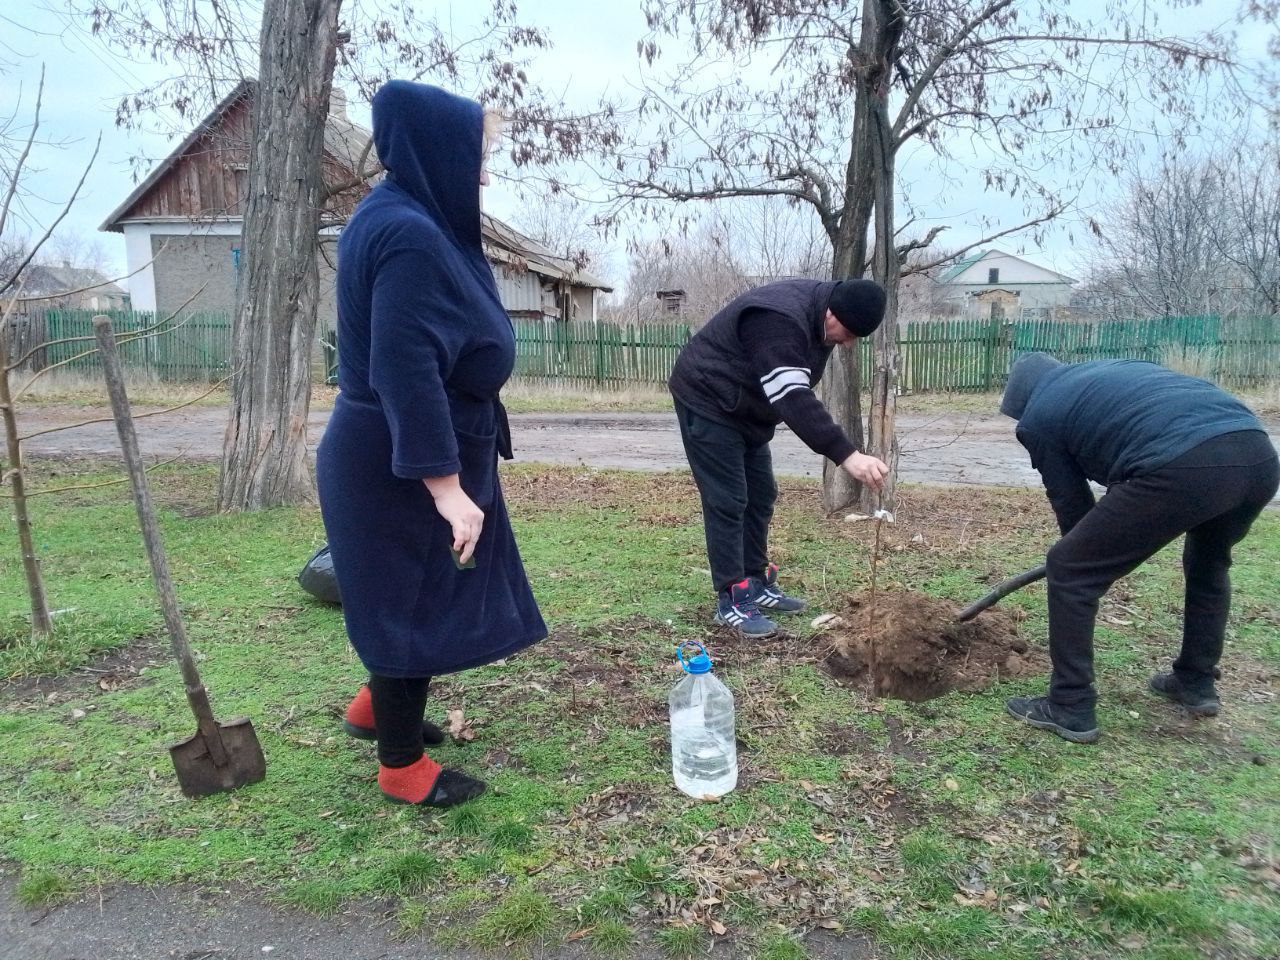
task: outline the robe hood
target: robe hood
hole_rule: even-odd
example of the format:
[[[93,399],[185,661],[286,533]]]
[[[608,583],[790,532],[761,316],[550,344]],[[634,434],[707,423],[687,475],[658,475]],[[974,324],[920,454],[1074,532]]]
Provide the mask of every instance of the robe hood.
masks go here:
[[[435,221],[466,250],[481,250],[480,190],[483,144],[483,109],[479,103],[430,85],[397,80],[383,84],[372,100],[373,137],[378,156],[391,181],[418,201]]]

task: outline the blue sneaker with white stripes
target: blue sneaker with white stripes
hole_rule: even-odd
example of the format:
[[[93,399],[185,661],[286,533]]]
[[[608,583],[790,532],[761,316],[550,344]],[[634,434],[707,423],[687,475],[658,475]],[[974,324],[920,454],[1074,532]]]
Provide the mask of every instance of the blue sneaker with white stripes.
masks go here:
[[[735,628],[745,637],[754,638],[763,638],[771,636],[777,632],[778,625],[761,613],[754,598],[757,591],[757,582],[750,579],[744,579],[719,594],[717,611],[715,619],[717,623]]]
[[[752,582],[759,589],[754,598],[758,607],[769,612],[788,613],[797,613],[806,609],[807,603],[802,599],[785,594],[778,585],[778,568],[776,564],[770,563],[767,567],[763,578]]]

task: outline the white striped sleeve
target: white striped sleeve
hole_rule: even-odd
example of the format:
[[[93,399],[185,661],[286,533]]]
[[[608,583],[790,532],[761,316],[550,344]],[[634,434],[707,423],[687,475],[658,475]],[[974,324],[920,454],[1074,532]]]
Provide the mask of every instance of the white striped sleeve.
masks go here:
[[[774,403],[791,392],[802,389],[811,389],[811,374],[808,368],[789,366],[782,366],[774,369],[760,379],[765,394],[770,403]]]

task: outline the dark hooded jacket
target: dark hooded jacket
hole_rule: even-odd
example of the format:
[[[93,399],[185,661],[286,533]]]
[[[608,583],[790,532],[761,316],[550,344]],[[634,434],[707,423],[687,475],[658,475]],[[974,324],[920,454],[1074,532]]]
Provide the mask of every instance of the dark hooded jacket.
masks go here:
[[[388,175],[359,205],[340,238],[337,285],[340,394],[316,458],[321,505],[351,641],[370,673],[420,678],[497,660],[547,635],[521,564],[497,478],[500,408],[496,396],[515,365],[514,335],[481,245],[479,187],[482,159],[483,113],[479,104],[429,86],[393,80],[380,89],[373,101],[373,140]],[[473,569],[457,570],[451,555],[451,526],[440,517],[422,479],[459,473],[462,488],[486,514]]]
[[[1016,436],[1029,453],[1034,466],[1040,472],[1063,534],[1070,530],[1095,503],[1089,480],[1108,487],[1159,469],[1204,441],[1232,432],[1264,429],[1259,420],[1238,400],[1211,383],[1143,360],[1105,360],[1063,365],[1042,352],[1021,356],[1012,368],[1000,410],[1018,421]]]

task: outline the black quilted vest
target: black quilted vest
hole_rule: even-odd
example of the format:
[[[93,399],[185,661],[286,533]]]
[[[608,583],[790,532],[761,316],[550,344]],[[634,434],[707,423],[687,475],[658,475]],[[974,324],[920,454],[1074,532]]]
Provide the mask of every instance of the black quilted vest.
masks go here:
[[[742,294],[716,313],[680,351],[667,385],[675,398],[703,417],[737,428],[751,444],[769,442],[780,419],[767,399],[740,340],[739,325],[745,313],[755,310],[767,311],[777,323],[797,324],[805,333],[809,343],[808,360],[814,386],[819,382],[833,347],[824,344],[824,320],[835,282],[798,279],[769,283]]]

